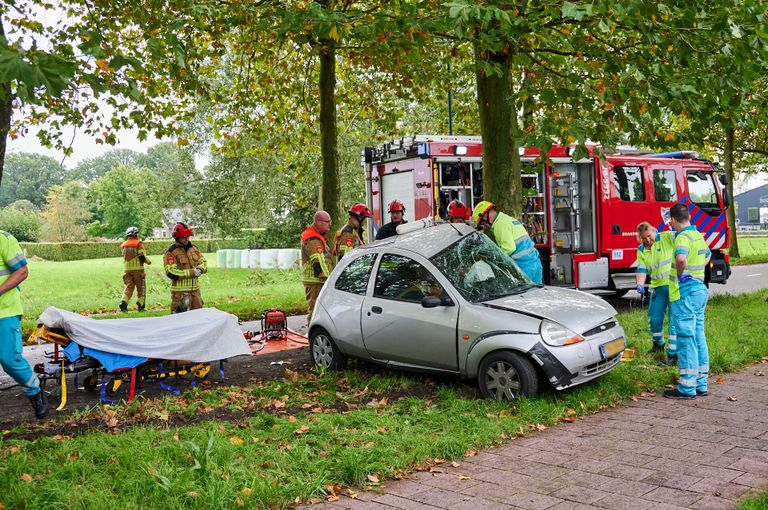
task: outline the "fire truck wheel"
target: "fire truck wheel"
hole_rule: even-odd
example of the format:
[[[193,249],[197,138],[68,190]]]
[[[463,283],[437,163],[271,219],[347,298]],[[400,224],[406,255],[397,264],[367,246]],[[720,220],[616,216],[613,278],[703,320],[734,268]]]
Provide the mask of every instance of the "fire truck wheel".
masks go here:
[[[518,353],[504,350],[490,353],[482,362],[478,373],[478,382],[483,397],[510,401],[522,396],[536,396],[538,389],[538,379],[535,369],[529,360]]]
[[[342,370],[347,367],[348,358],[339,350],[331,336],[323,328],[316,328],[310,336],[310,352],[311,360],[316,366],[331,370]]]

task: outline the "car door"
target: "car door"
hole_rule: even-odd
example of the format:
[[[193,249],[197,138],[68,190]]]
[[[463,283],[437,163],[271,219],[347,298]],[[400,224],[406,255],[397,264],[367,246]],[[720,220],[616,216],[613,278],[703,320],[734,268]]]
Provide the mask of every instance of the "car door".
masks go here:
[[[381,255],[376,275],[372,294],[367,295],[363,304],[361,324],[365,348],[374,359],[424,367],[451,370],[458,370],[456,337],[457,333],[458,306],[441,306],[426,308],[421,305],[422,298],[428,295],[440,296],[445,293],[444,287],[425,265],[407,256],[389,253]]]

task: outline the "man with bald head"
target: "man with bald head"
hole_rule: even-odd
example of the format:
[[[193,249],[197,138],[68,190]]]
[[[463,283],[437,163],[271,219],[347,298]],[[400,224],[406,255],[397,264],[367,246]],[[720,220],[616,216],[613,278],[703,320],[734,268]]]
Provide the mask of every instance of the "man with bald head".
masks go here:
[[[333,267],[333,251],[327,242],[326,235],[331,229],[331,217],[327,212],[322,210],[315,213],[313,223],[304,230],[301,237],[302,273],[302,280],[304,285],[308,308],[308,325],[311,320],[313,309],[318,296]]]

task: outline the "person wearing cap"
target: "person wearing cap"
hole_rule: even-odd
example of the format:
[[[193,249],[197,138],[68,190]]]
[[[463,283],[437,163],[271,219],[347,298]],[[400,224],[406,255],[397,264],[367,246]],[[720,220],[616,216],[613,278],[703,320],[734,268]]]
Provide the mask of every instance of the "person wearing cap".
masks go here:
[[[388,213],[389,211],[391,221],[383,225],[378,231],[375,237],[375,240],[380,240],[397,235],[396,227],[407,222],[404,218],[405,208],[404,204],[399,200],[393,200],[388,206]]]
[[[453,199],[449,204],[447,208],[447,215],[449,223],[465,223],[469,218],[470,214],[470,210],[464,203],[457,199]]]
[[[334,242],[334,254],[337,258],[337,263],[349,251],[363,244],[364,232],[364,219],[372,217],[370,209],[365,205],[361,203],[355,203],[349,210],[349,219],[346,225],[336,232]]]
[[[201,308],[203,304],[200,289],[199,278],[202,274],[207,272],[207,263],[201,251],[189,241],[189,237],[194,235],[193,230],[183,222],[175,225],[172,231],[172,236],[175,241],[166,251],[164,262],[165,273],[171,280],[171,313],[178,313]]]
[[[120,247],[122,251],[124,260],[124,274],[123,279],[125,286],[124,294],[122,300],[119,304],[119,307],[122,312],[127,312],[129,302],[135,288],[137,297],[137,308],[139,312],[145,310],[146,290],[146,277],[144,268],[144,264],[151,265],[151,261],[147,258],[145,248],[143,244],[139,239],[139,231],[137,227],[133,226],[127,229],[125,233],[126,237],[126,241],[122,243]]]
[[[518,220],[496,210],[495,205],[488,201],[482,201],[476,205],[472,215],[473,222],[479,227],[491,232],[497,245],[517,264],[534,283],[542,284],[542,267],[539,253],[522,223]]]

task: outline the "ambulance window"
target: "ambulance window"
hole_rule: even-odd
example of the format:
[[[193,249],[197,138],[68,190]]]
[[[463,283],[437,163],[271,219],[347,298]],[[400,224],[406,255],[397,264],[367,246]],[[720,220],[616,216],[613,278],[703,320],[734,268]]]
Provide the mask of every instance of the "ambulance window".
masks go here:
[[[614,166],[614,186],[616,195],[624,201],[636,202],[645,200],[643,177],[642,176],[642,167],[636,166]]]
[[[375,255],[366,255],[358,258],[348,265],[341,273],[336,283],[335,288],[342,291],[365,296],[371,271],[375,257]]]
[[[678,199],[675,175],[675,170],[654,170],[653,174],[654,182],[654,192],[656,201],[665,202],[674,202]]]
[[[687,175],[688,187],[689,194],[691,201],[700,207],[706,209],[718,209],[718,199],[712,173],[704,171],[689,171]]]

